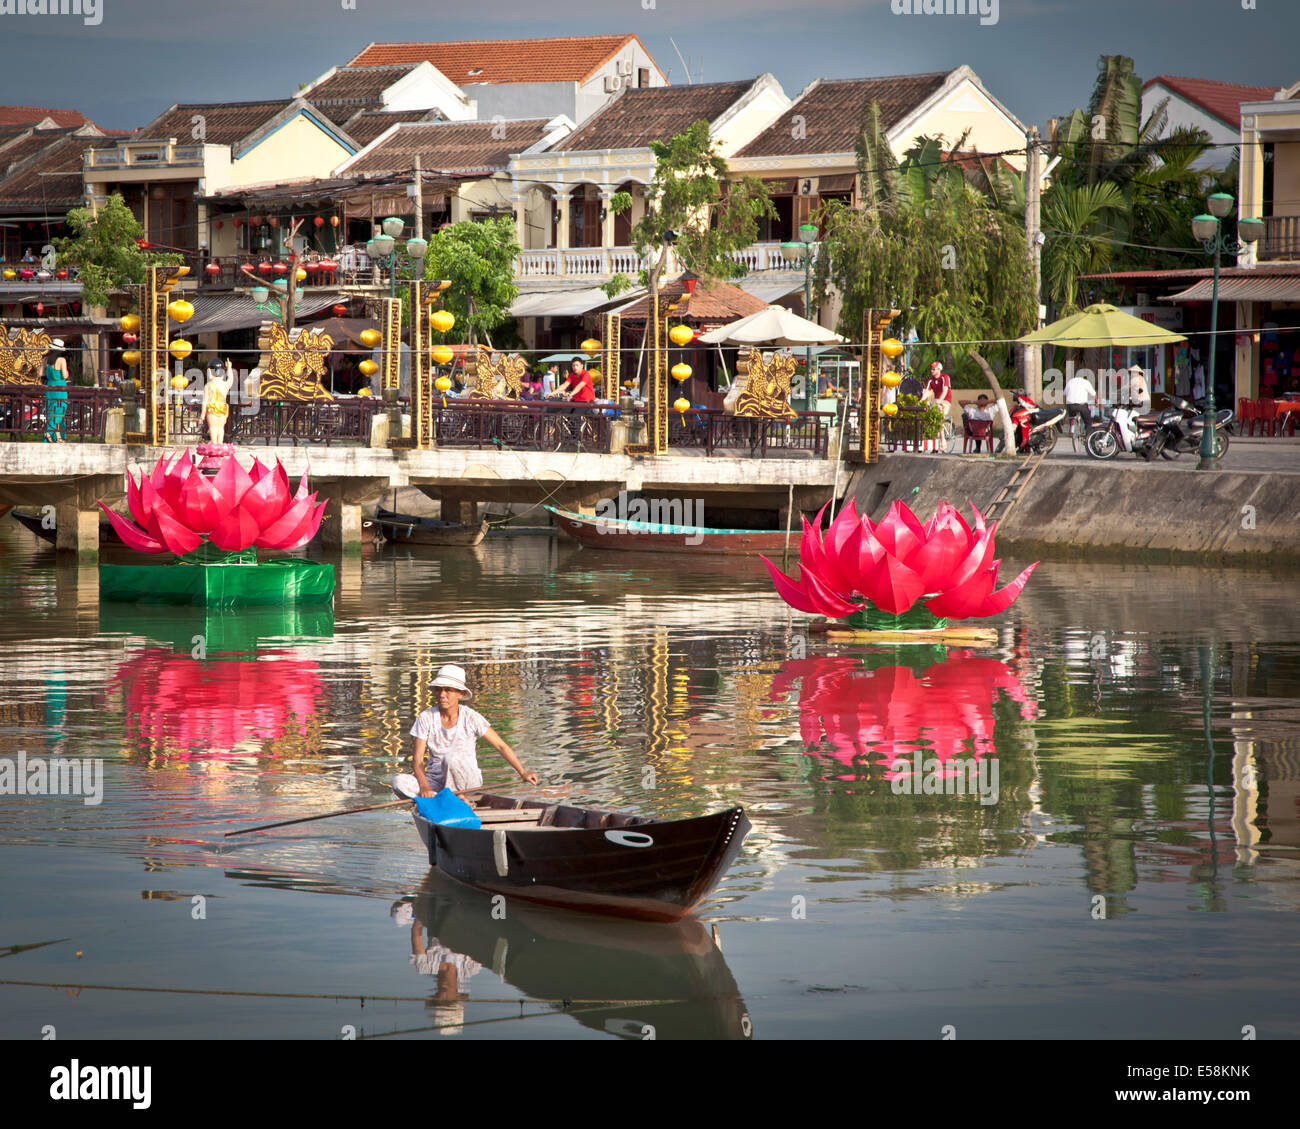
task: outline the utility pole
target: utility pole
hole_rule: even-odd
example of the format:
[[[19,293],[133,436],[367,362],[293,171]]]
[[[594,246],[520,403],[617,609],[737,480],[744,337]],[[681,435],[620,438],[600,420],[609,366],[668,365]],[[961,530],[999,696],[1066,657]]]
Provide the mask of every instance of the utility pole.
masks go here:
[[[1039,310],[1041,303],[1041,248],[1042,238],[1040,226],[1041,180],[1042,158],[1038,128],[1031,125],[1026,132],[1025,208],[1025,229],[1028,250],[1031,258],[1034,281],[1034,330],[1040,326]],[[1022,369],[1025,388],[1031,398],[1042,403],[1042,381],[1041,346],[1026,345],[1022,347]]]
[[[418,152],[414,157],[413,171],[414,181],[414,194],[415,216],[414,225],[416,238],[423,238],[422,225],[423,221],[421,160]]]

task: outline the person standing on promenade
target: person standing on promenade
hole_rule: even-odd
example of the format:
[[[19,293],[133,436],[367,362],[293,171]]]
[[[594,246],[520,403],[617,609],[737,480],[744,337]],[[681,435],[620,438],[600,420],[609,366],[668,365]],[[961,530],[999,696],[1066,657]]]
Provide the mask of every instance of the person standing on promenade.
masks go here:
[[[69,383],[67,365],[64,357],[65,345],[62,339],[54,339],[49,347],[54,359],[45,365],[44,382],[49,389],[46,394],[47,431],[43,441],[60,443],[67,441],[63,429],[68,403],[67,387]]]

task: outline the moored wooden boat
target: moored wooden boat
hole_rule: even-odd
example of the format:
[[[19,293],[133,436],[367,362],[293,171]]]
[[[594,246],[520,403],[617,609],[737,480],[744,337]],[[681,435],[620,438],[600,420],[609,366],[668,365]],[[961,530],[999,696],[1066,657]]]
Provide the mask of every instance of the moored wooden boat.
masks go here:
[[[36,536],[52,545],[57,544],[57,528],[52,516],[47,520],[42,514],[25,512],[14,508],[11,513],[14,519]],[[119,545],[123,543],[108,518],[100,518],[99,535],[101,543]]]
[[[467,524],[448,522],[385,510],[381,506],[377,511],[375,521],[385,539],[396,543],[433,546],[476,546],[487,533],[488,524],[486,520],[476,524]]]
[[[431,863],[447,875],[476,888],[545,905],[649,921],[678,922],[711,891],[736,856],[751,825],[739,805],[712,815],[680,820],[667,820],[483,794],[472,798],[483,827],[475,830],[431,823],[412,808],[415,822]]]
[[[547,506],[562,530],[588,548],[610,550],[649,552],[690,552],[708,554],[782,554],[787,543],[785,531],[727,529],[635,521],[595,515],[580,514]],[[791,557],[797,555],[799,536],[793,535],[788,539]]]

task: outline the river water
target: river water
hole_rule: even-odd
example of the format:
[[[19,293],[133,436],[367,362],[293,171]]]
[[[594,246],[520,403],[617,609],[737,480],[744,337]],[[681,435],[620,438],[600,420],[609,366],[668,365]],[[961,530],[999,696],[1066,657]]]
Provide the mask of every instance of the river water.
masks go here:
[[[1294,973],[1300,891],[1300,612],[1293,576],[1165,566],[1044,562],[982,647],[832,645],[778,600],[760,563],[595,552],[543,537],[490,538],[474,550],[379,549],[336,561],[335,611],[234,616],[99,605],[95,570],[56,563],[52,552],[7,520],[0,527],[0,766],[56,757],[102,762],[102,803],[85,794],[0,796],[0,1036],[20,1038],[239,1038],[1108,1037],[1261,1039],[1300,1036]],[[743,803],[754,829],[714,895],[683,926],[650,926],[509,904],[508,909],[431,871],[407,813],[390,808],[223,840],[226,830],[391,800],[388,780],[409,766],[409,730],[440,664],[465,665],[480,709],[542,780],[529,790],[485,743],[478,754],[492,789],[662,816],[685,816]]]

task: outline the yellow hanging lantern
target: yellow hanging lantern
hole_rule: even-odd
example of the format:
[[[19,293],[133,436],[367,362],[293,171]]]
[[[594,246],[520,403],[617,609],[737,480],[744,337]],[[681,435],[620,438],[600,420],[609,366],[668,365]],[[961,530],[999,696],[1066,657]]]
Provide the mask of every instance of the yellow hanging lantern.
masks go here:
[[[368,328],[360,332],[359,337],[361,344],[368,348],[373,348],[378,346],[382,340],[382,334],[378,329]]]
[[[357,395],[362,396],[372,396],[373,394],[369,387],[364,387],[358,390]]]
[[[674,409],[683,414],[690,409],[690,401],[684,397],[680,397],[675,400],[673,405]]]
[[[307,272],[304,268],[299,268],[296,273],[296,280],[301,283],[307,279]]]
[[[11,281],[17,277],[16,271],[12,269],[4,269],[3,276],[6,281]]]
[[[189,383],[188,379],[183,374],[177,374],[170,379],[171,387],[179,391],[185,389]]]
[[[882,406],[882,412],[888,416],[893,416],[897,414],[898,408],[896,404],[891,402],[892,403],[887,403]]]
[[[593,338],[588,338],[581,343],[580,347],[582,351],[589,353],[599,352],[602,346],[600,341]]]
[[[684,346],[691,342],[694,338],[695,334],[693,330],[687,326],[683,325],[675,325],[669,331],[669,338],[676,346]]]
[[[123,363],[129,367],[135,367],[140,363],[141,355],[139,351],[133,350],[128,350],[123,352],[122,357]]]
[[[672,377],[679,382],[688,379],[692,374],[692,370],[691,366],[684,363],[678,363],[672,367],[671,372]]]
[[[899,373],[893,372],[888,372],[882,375],[881,380],[883,385],[890,388],[897,388],[901,383],[903,378]]]
[[[452,329],[455,324],[455,317],[450,311],[444,310],[436,310],[430,316],[430,324],[438,333],[444,333]]]
[[[168,316],[173,320],[179,323],[183,323],[189,320],[194,314],[194,306],[184,299],[175,299],[167,305]]]
[[[431,351],[431,357],[434,362],[441,365],[448,364],[452,362],[454,358],[454,353],[452,349],[444,345],[440,345],[434,347]]]
[[[435,379],[434,386],[439,392],[444,394],[450,390],[452,386],[452,382],[451,378],[445,375],[441,375]]]
[[[359,367],[360,371],[368,377],[372,376],[378,372],[379,366],[372,360],[367,359],[360,362]]]
[[[898,339],[890,338],[881,341],[881,351],[888,357],[892,359],[897,357],[903,353],[905,347]]]
[[[193,347],[192,343],[184,339],[177,339],[172,341],[169,347],[169,352],[176,360],[183,360],[189,356],[193,351]]]
[[[137,315],[128,313],[120,318],[119,323],[120,327],[123,332],[134,332],[139,328],[140,320]]]

